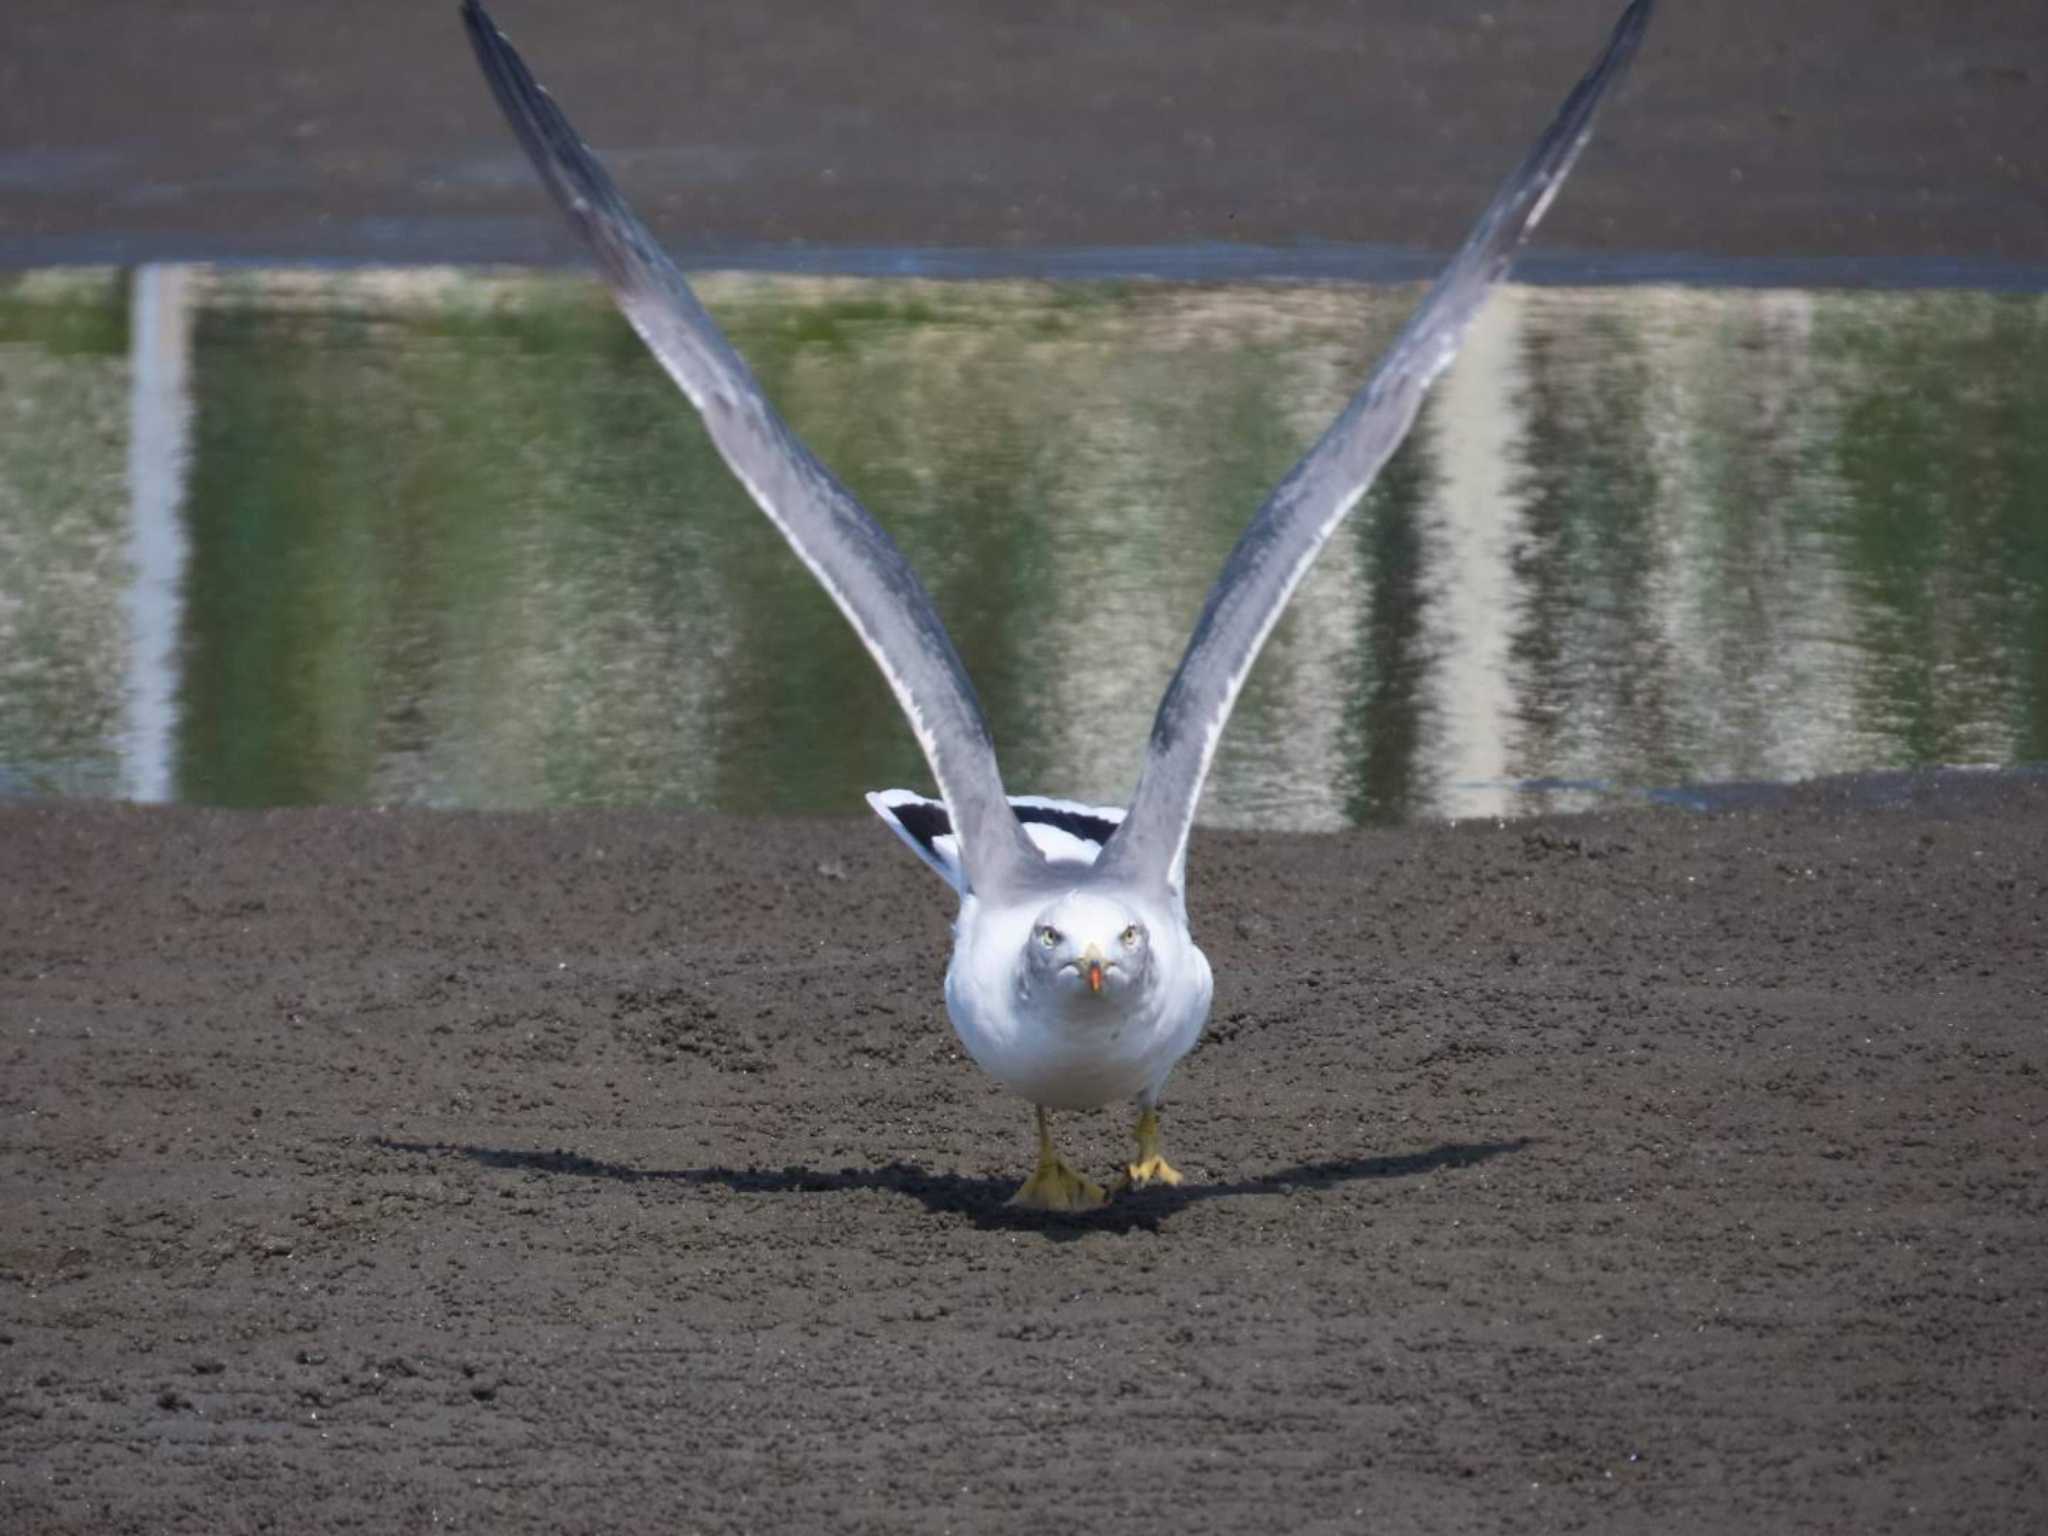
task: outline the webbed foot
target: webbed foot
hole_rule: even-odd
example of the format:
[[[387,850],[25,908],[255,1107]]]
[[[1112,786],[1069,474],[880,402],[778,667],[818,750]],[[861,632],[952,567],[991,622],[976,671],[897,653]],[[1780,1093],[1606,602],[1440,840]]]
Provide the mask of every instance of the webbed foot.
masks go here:
[[[1102,1186],[1079,1174],[1058,1155],[1052,1144],[1046,1111],[1040,1106],[1037,1111],[1039,1143],[1038,1161],[1033,1173],[1018,1189],[1009,1203],[1020,1208],[1053,1212],[1083,1212],[1101,1208],[1108,1197]]]
[[[1021,1208],[1057,1212],[1078,1212],[1098,1209],[1107,1203],[1107,1194],[1102,1186],[1078,1173],[1056,1156],[1048,1161],[1042,1161],[1011,1198],[1010,1204]]]
[[[1138,1158],[1124,1167],[1118,1188],[1120,1192],[1143,1188],[1153,1184],[1176,1186],[1182,1182],[1182,1175],[1166,1161],[1161,1150],[1157,1109],[1146,1109],[1140,1116],[1136,1130],[1138,1145]]]

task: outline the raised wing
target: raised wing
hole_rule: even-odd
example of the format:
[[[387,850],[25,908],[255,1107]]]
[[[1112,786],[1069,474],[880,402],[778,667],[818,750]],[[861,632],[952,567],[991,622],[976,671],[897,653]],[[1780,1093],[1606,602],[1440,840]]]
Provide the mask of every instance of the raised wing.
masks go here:
[[[974,689],[926,591],[891,538],[804,446],[765,398],[756,380],[698,302],[681,273],[626,204],[613,182],[477,0],[465,0],[462,14],[479,63],[502,109],[541,178],[588,247],[624,316],[699,412],[722,458],[845,615],[881,669],[923,749],[960,839],[965,871],[976,889],[1006,883],[1020,868],[1041,862],[1006,802],[987,722]]]
[[[1189,828],[1218,740],[1249,670],[1290,597],[1338,523],[1355,506],[1412,425],[1426,388],[1451,361],[1473,316],[1557,191],[1589,135],[1597,104],[1625,71],[1649,20],[1654,0],[1635,0],[1619,19],[1602,57],[1571,93],[1533,150],[1503,185],[1465,243],[1345,411],[1277,488],[1238,541],[1205,603],[1181,663],[1162,698],[1129,814],[1098,862],[1103,871],[1134,881],[1163,880],[1180,890]]]

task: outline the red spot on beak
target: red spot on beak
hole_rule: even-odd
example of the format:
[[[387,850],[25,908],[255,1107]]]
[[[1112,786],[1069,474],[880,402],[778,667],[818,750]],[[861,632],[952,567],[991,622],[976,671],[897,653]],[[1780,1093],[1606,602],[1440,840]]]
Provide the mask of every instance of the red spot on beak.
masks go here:
[[[1088,967],[1087,974],[1088,983],[1092,993],[1098,993],[1102,990],[1103,982],[1103,968],[1100,962],[1091,962]]]

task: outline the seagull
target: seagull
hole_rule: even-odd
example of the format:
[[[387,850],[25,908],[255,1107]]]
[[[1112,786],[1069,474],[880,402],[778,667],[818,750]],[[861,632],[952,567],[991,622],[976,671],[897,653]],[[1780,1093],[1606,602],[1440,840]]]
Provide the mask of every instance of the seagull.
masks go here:
[[[624,317],[698,412],[723,460],[842,612],[881,670],[922,750],[938,792],[934,798],[897,788],[867,795],[872,809],[960,898],[944,1000],[965,1051],[986,1073],[1036,1107],[1038,1161],[1012,1202],[1039,1211],[1085,1211],[1104,1205],[1110,1192],[1069,1165],[1055,1149],[1048,1113],[1134,1103],[1136,1154],[1115,1179],[1116,1191],[1182,1182],[1162,1151],[1159,1108],[1170,1073],[1197,1042],[1212,1006],[1213,974],[1188,925],[1185,860],[1198,798],[1233,704],[1264,642],[1320,550],[1411,428],[1426,389],[1451,361],[1473,317],[1553,198],[1589,136],[1596,109],[1635,55],[1654,0],[1634,0],[1619,18],[1602,53],[1495,198],[1358,393],[1257,512],[1224,564],[1156,712],[1136,788],[1121,809],[1005,793],[988,719],[929,595],[890,536],[793,433],[595,157],[477,0],[464,0],[462,14],[483,75],[543,183],[586,244]]]

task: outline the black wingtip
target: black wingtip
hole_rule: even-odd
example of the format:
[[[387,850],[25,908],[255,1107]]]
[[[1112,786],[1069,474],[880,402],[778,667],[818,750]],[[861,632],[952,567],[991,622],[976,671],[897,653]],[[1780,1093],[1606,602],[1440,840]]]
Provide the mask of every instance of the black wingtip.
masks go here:
[[[462,0],[458,12],[474,43],[481,44],[489,35],[497,32],[496,24],[479,0]]]
[[[1533,231],[1590,138],[1595,116],[1611,90],[1628,70],[1645,34],[1656,0],[1633,0],[1616,22],[1599,57],[1575,85],[1521,165],[1506,181],[1452,265],[1455,273],[1473,261],[1489,268],[1504,264]]]
[[[1579,132],[1583,133],[1590,125],[1591,112],[1615,81],[1629,68],[1645,34],[1655,7],[1655,0],[1634,0],[1617,20],[1602,53],[1566,99],[1547,138],[1554,137],[1567,122],[1576,119]]]
[[[479,0],[463,0],[461,15],[476,58],[490,90],[544,185],[596,257],[601,270],[612,280],[622,279],[634,254],[645,242],[642,230],[601,165]]]
[[[1657,0],[1633,0],[1617,21],[1601,58],[1589,73],[1588,80],[1594,80],[1627,70],[1646,32]]]
[[[1633,0],[1616,25],[1609,50],[1610,54],[1624,51],[1631,57],[1647,29],[1651,17],[1655,9],[1656,0]],[[469,4],[475,4],[477,0],[469,0]]]

